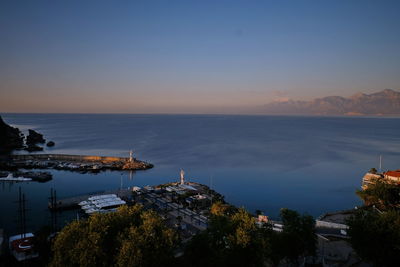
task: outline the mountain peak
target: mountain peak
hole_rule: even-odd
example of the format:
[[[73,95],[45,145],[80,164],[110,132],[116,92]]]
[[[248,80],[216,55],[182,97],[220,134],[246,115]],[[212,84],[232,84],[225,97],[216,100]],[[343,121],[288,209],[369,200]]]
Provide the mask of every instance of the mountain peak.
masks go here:
[[[310,101],[291,101],[279,103],[280,102],[275,102],[265,105],[263,109],[263,113],[270,114],[276,114],[293,115],[297,114],[308,115],[347,115],[351,114],[364,115],[400,115],[400,92],[392,89],[383,89],[385,90],[370,94],[366,94],[361,92],[347,98],[339,96],[329,96],[321,98],[317,98]]]

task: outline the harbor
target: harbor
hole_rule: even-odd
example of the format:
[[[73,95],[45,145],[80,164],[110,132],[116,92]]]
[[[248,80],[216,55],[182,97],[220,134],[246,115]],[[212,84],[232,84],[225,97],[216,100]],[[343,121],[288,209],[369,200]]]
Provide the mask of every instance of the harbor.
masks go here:
[[[0,170],[37,169],[50,169],[74,171],[83,173],[90,172],[98,172],[108,170],[145,170],[153,167],[153,164],[138,160],[133,157],[132,150],[130,153],[130,157],[112,157],[104,156],[82,155],[52,154],[17,154],[2,156],[0,159]]]

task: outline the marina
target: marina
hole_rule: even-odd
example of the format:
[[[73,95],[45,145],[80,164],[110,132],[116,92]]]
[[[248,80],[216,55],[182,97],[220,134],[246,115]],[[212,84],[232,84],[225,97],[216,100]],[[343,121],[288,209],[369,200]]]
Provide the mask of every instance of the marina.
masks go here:
[[[98,200],[102,199],[104,195],[110,195],[115,196],[114,198],[126,199],[126,200],[130,199],[132,192],[129,188],[125,189],[120,189],[101,192],[92,193],[80,195],[68,198],[54,199],[48,203],[48,208],[53,211],[60,210],[77,209],[85,205],[91,205],[92,201],[98,199]],[[79,205],[82,204],[82,206]],[[100,202],[99,203],[100,206]]]
[[[82,155],[52,154],[23,154],[3,155],[0,159],[0,169],[8,170],[29,169],[48,169],[65,170],[83,172],[98,172],[108,170],[144,170],[152,168],[153,164],[138,160],[133,157],[132,150],[130,153],[130,157],[110,157],[104,156]]]

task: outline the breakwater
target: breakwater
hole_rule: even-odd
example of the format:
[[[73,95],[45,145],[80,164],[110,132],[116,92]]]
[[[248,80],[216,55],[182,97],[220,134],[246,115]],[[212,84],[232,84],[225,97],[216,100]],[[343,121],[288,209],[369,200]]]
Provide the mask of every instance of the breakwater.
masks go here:
[[[54,154],[16,154],[14,155],[9,155],[1,157],[0,169],[17,169],[21,168],[26,169],[50,169],[67,170],[85,172],[89,171],[92,172],[97,172],[103,170],[145,170],[153,167],[153,164],[138,160],[132,157],[114,157],[104,156],[82,155]]]
[[[83,155],[79,155],[57,154],[14,154],[16,155],[12,155],[8,156],[13,160],[15,161],[22,160],[50,160],[65,161],[88,162],[128,162],[130,158],[126,157],[115,157],[103,156]]]

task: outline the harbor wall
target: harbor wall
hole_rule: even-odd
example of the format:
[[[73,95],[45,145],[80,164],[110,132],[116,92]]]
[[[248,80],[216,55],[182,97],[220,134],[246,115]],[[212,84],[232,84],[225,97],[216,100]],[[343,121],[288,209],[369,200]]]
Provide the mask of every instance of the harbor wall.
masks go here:
[[[102,156],[82,155],[78,155],[56,154],[18,154],[16,155],[11,155],[10,157],[14,160],[55,160],[64,161],[93,162],[108,162],[127,161],[130,159],[126,157],[116,157]]]

